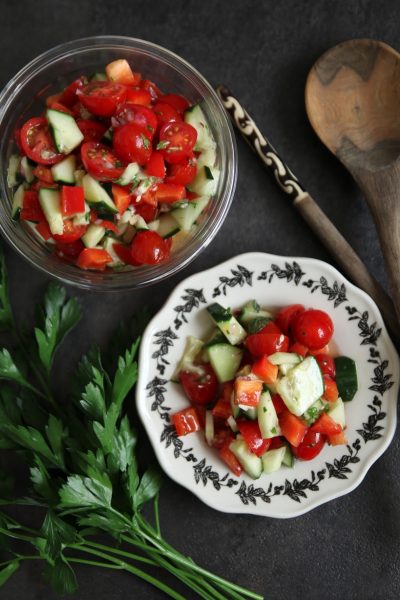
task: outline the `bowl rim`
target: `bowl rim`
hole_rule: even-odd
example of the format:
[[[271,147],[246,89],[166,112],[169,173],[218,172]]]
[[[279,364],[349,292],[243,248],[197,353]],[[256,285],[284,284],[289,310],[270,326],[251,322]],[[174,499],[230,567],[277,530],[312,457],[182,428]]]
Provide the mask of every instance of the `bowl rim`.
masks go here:
[[[397,421],[397,401],[399,389],[399,356],[387,330],[377,306],[370,296],[346,279],[336,268],[322,260],[306,257],[283,256],[260,252],[248,252],[233,257],[208,269],[196,273],[181,281],[170,294],[161,308],[148,324],[143,334],[139,356],[139,375],[136,390],[136,407],[143,426],[148,436],[159,463],[167,475],[177,483],[190,491],[209,507],[223,512],[235,514],[249,514],[283,519],[296,517],[304,514],[327,502],[348,494],[359,486],[372,466],[387,449],[391,442],[395,433]],[[207,492],[208,487],[195,485],[194,479],[183,479],[179,474],[178,461],[172,461],[156,434],[156,430],[150,428],[150,419],[147,415],[148,411],[149,397],[146,393],[146,386],[154,373],[150,368],[147,373],[140,368],[141,364],[149,361],[150,351],[150,343],[155,333],[154,326],[167,311],[178,301],[182,301],[181,294],[185,288],[190,288],[199,277],[203,277],[204,281],[210,281],[212,275],[223,269],[237,268],[238,262],[251,263],[258,260],[287,264],[295,261],[301,266],[310,266],[320,269],[322,274],[333,276],[334,280],[344,284],[346,288],[366,305],[378,327],[382,329],[382,340],[386,349],[392,360],[391,370],[395,381],[390,391],[390,397],[386,397],[388,418],[379,445],[356,465],[353,478],[345,480],[349,483],[343,488],[315,493],[305,505],[294,501],[290,511],[282,511],[275,509],[273,513],[268,510],[269,504],[253,506],[250,502],[247,506],[243,505],[220,506],[215,494]]]
[[[25,65],[10,79],[0,92],[0,123],[12,100],[18,95],[21,88],[35,73],[46,69],[55,59],[59,60],[76,52],[90,50],[97,47],[101,49],[113,49],[131,47],[150,53],[157,59],[157,51],[174,68],[182,74],[181,67],[197,79],[198,84],[207,88],[207,101],[219,109],[218,115],[222,120],[224,129],[226,161],[225,185],[221,190],[218,207],[206,227],[206,222],[184,246],[165,263],[140,267],[127,271],[127,277],[122,273],[99,273],[92,271],[86,272],[64,263],[54,272],[44,264],[38,262],[18,242],[0,219],[0,232],[9,245],[25,260],[36,269],[63,283],[82,289],[112,293],[137,289],[158,283],[177,273],[189,265],[213,240],[222,226],[228,213],[234,197],[237,180],[237,146],[231,122],[218,95],[204,76],[186,60],[165,47],[143,39],[126,36],[112,35],[100,35],[83,37],[57,45],[40,54]],[[5,193],[10,193],[6,185]]]

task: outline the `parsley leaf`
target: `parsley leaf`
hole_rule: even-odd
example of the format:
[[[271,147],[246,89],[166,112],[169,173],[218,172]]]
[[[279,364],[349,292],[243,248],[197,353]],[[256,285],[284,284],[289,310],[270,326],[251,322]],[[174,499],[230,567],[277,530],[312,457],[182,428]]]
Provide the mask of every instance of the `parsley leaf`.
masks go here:
[[[4,256],[1,254],[0,261],[0,330],[5,330],[9,329],[12,324],[13,319],[11,307],[9,299],[8,286],[8,281],[7,272],[5,266]]]
[[[25,378],[15,363],[9,352],[5,347],[0,352],[0,379],[7,379],[15,382],[22,386],[32,389],[32,387],[29,383]]]
[[[156,147],[156,150],[164,149],[168,147],[170,143],[168,140],[163,140],[159,142]]]
[[[75,592],[77,589],[77,583],[75,575],[67,561],[62,557],[56,560],[53,564],[47,563],[44,573],[45,579],[51,584],[53,588],[58,594],[62,595]]]
[[[40,455],[54,466],[61,468],[63,464],[50,448],[41,432],[34,428],[20,425],[18,426],[14,426],[10,424],[4,425],[0,424],[0,430],[8,437],[17,443],[23,448]]]
[[[150,142],[148,138],[142,133],[141,136],[143,143],[145,149],[149,149],[150,147]]]
[[[0,587],[2,587],[18,569],[20,565],[20,562],[16,559],[0,570]]]
[[[107,475],[102,482],[78,475],[69,476],[67,481],[62,487],[59,493],[62,507],[67,507],[73,506],[82,507],[94,507],[98,506],[103,507],[111,507],[112,487]]]
[[[45,552],[51,560],[55,560],[60,554],[64,543],[65,544],[73,544],[76,540],[76,530],[70,525],[55,515],[53,511],[49,510],[47,513],[41,528],[41,534],[45,537],[46,541]]]
[[[144,474],[140,482],[140,484],[133,498],[135,508],[140,509],[142,505],[155,497],[159,491],[161,487],[161,474],[159,470],[152,467],[151,466]]]

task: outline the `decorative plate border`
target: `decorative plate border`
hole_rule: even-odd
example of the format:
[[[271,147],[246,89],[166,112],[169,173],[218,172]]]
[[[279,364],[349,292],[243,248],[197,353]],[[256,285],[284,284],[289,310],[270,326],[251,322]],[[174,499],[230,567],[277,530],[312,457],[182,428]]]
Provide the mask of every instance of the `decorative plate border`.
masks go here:
[[[179,285],[164,307],[149,325],[145,333],[140,360],[148,360],[148,346],[154,349],[151,355],[153,377],[145,382],[139,377],[137,401],[138,409],[162,466],[170,476],[196,493],[204,501],[215,508],[232,512],[248,512],[256,514],[268,514],[259,507],[270,504],[276,496],[286,496],[295,503],[302,506],[284,514],[270,514],[270,516],[289,517],[301,514],[328,500],[348,492],[361,482],[371,464],[382,454],[391,441],[396,423],[395,412],[392,421],[387,423],[387,413],[382,408],[383,399],[396,383],[398,388],[398,362],[396,353],[389,339],[376,306],[366,294],[345,280],[343,276],[328,264],[311,259],[281,257],[257,253],[251,253],[236,257],[201,274],[194,275]],[[368,405],[369,413],[356,431],[358,435],[346,448],[346,452],[317,471],[310,469],[310,475],[301,479],[285,477],[281,485],[270,484],[265,488],[255,482],[250,483],[229,473],[220,474],[218,469],[207,463],[206,457],[197,457],[187,444],[190,440],[178,438],[170,421],[170,408],[166,403],[167,386],[171,383],[163,376],[170,365],[169,354],[179,336],[181,326],[188,323],[191,316],[217,298],[227,296],[233,287],[252,287],[255,280],[265,281],[267,287],[276,278],[296,287],[303,286],[309,289],[311,294],[322,294],[335,310],[342,304],[348,315],[348,321],[357,321],[357,331],[362,346],[368,346],[369,354],[368,362],[375,365],[370,382],[371,399]],[[347,488],[318,498],[310,502],[311,494],[320,491],[328,479],[348,480],[355,464],[360,463],[363,446],[384,437],[386,427],[385,441],[366,462],[365,466]],[[197,492],[193,484],[204,488],[211,485],[215,492],[227,487],[239,500],[236,509],[221,506],[206,495]],[[193,482],[183,481],[169,468],[162,454],[166,449],[173,452],[174,458],[192,464]],[[149,429],[149,421],[142,415],[147,404],[162,422],[162,432],[157,440]],[[165,329],[154,332],[153,323],[164,310],[172,305],[174,317]],[[363,304],[370,304],[371,310],[362,310],[347,299],[348,289],[363,299]],[[307,276],[307,264],[331,274],[331,279],[322,274],[317,280]],[[395,358],[396,364],[392,364],[379,347],[383,335]],[[201,288],[189,286],[193,279],[198,280],[200,275],[206,277],[207,285]],[[249,265],[259,263],[261,257],[265,266],[263,270],[251,269]],[[143,355],[143,350],[147,353],[147,359]],[[205,287],[211,291],[205,293]]]

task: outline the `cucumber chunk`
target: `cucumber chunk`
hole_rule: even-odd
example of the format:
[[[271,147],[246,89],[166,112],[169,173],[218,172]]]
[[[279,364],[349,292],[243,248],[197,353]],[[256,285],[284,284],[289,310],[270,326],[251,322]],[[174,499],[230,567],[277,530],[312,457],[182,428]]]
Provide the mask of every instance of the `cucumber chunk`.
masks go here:
[[[289,371],[287,375],[278,380],[275,385],[278,392],[289,410],[297,416],[301,416],[312,404],[324,394],[324,384],[321,371],[317,362],[313,356],[309,356]]]
[[[195,223],[198,218],[209,203],[210,197],[208,196],[199,197],[195,202],[189,202],[186,206],[172,209],[170,215],[174,218],[181,230],[186,231],[190,231],[192,227]]]
[[[235,456],[247,474],[254,479],[258,479],[261,475],[263,467],[262,464],[262,460],[249,450],[245,441],[241,439],[236,439],[231,443],[229,447],[231,451]]]
[[[18,184],[20,169],[20,159],[19,155],[13,154],[10,157],[8,166],[7,171],[7,185],[12,188]]]
[[[25,188],[25,186],[22,182],[13,195],[12,210],[11,215],[13,220],[18,221],[20,216],[21,209],[23,208],[23,203]]]
[[[121,176],[114,182],[122,186],[128,185],[134,182],[135,178],[141,179],[145,177],[145,176],[138,163],[134,162],[127,165],[127,166]]]
[[[75,182],[76,159],[74,155],[70,155],[60,162],[52,166],[51,169],[54,181],[69,184],[74,184]]]
[[[270,321],[272,319],[265,317],[257,317],[245,323],[245,328],[248,334],[252,334],[260,332]]]
[[[158,224],[157,231],[162,238],[166,239],[170,238],[181,230],[176,220],[171,214],[167,213],[161,215],[158,220]]]
[[[190,191],[200,195],[205,195],[212,196],[216,193],[219,179],[220,175],[220,171],[214,167],[205,166],[198,168],[196,176],[194,180],[187,186]]]
[[[277,414],[269,391],[264,391],[261,395],[259,403],[257,407],[257,416],[262,438],[267,439],[281,435],[281,431]]]
[[[294,457],[289,445],[285,445],[285,452],[282,460],[282,464],[290,468],[294,467]]]
[[[178,364],[171,378],[172,381],[179,381],[179,375],[181,371],[188,370],[201,374],[205,373],[201,367],[194,365],[194,362],[196,358],[202,350],[204,344],[203,341],[193,336],[188,336],[186,340],[184,351]]]
[[[207,348],[215,344],[226,343],[226,338],[219,328],[218,328],[213,331],[213,332],[209,340],[205,343],[204,348]]]
[[[113,201],[104,188],[92,177],[87,173],[82,179],[82,187],[83,185],[85,199],[89,205],[93,205],[98,210],[105,210],[112,213],[119,213]]]
[[[269,474],[278,471],[281,467],[286,450],[286,446],[282,446],[282,447],[270,450],[263,454],[262,459],[262,464],[263,472]]]
[[[205,438],[209,446],[210,445],[211,446],[214,439],[214,421],[212,413],[210,410],[207,410],[205,414]]]
[[[301,362],[301,358],[298,354],[294,353],[284,352],[276,352],[268,356],[268,361],[274,365],[278,365],[286,364],[295,365]]]
[[[334,359],[336,370],[336,382],[340,396],[344,402],[351,401],[358,390],[358,382],[356,365],[353,359],[345,356],[341,356]]]
[[[103,227],[92,223],[88,227],[85,233],[82,237],[82,241],[87,248],[95,248],[105,235],[106,229]]]
[[[75,120],[71,115],[54,109],[47,109],[46,113],[46,117],[49,123],[57,150],[64,154],[69,154],[74,149],[83,141],[84,137]]]
[[[201,151],[216,145],[210,130],[204,113],[199,104],[197,104],[189,108],[185,113],[184,118],[185,122],[189,124],[197,130],[197,140],[194,149],[197,151]]]
[[[217,376],[218,380],[222,383],[229,381],[233,379],[242,359],[242,351],[239,349],[227,343],[222,343],[218,344],[215,344],[207,348],[208,355],[211,365]]]
[[[257,318],[264,318],[269,320],[273,319],[271,313],[261,308],[256,300],[249,300],[243,307],[240,313],[239,317],[239,321],[244,325],[249,322]]]
[[[31,183],[34,181],[35,177],[33,174],[33,169],[32,165],[29,160],[25,155],[21,160],[20,165],[20,170],[21,174],[26,181],[27,183]]]
[[[207,310],[214,322],[216,324],[232,345],[240,344],[246,338],[246,331],[232,314],[231,309],[222,307],[219,303],[213,303],[207,307]]]
[[[50,230],[53,235],[62,235],[64,227],[61,209],[61,198],[60,193],[58,190],[42,188],[39,192],[39,202],[48,223]]]
[[[343,401],[340,397],[332,404],[327,413],[335,422],[341,425],[342,429],[344,429],[346,425],[344,404]]]

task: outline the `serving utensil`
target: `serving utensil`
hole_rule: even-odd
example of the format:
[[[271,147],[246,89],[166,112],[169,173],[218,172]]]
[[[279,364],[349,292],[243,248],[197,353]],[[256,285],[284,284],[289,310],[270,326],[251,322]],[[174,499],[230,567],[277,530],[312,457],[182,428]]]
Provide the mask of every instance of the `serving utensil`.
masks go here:
[[[373,278],[360,258],[347,241],[313,199],[267,139],[260,131],[255,122],[228,88],[222,85],[217,87],[216,91],[233,122],[249,145],[257,154],[267,169],[272,172],[279,186],[291,199],[292,203],[339,265],[358,286],[370,295],[379,307],[388,327],[393,335],[400,341],[400,326],[395,314],[393,302],[379,283]]]
[[[400,95],[400,54],[383,42],[365,39],[347,41],[332,48],[322,55],[311,69],[307,79],[305,95],[307,113],[313,128],[322,141],[350,172],[363,191],[375,221],[391,285],[391,290],[397,317],[400,318]]]

